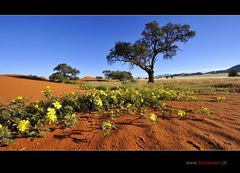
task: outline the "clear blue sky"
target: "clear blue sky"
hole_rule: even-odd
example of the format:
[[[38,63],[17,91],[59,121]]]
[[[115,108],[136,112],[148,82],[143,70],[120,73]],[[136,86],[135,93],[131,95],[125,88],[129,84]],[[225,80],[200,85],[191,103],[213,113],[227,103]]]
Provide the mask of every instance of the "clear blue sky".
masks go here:
[[[155,75],[170,73],[192,72],[196,72],[200,71],[204,72],[212,70],[225,69],[240,63],[240,16],[0,16],[0,74],[30,74],[47,77],[53,73],[53,68],[60,63],[66,63],[71,66],[80,70],[79,77],[90,76],[103,76],[102,71],[107,69],[112,70],[124,70],[129,71],[129,66],[118,63],[111,66],[107,64],[106,56],[116,41],[126,41],[133,42],[140,38],[140,35],[144,28],[146,23],[154,20],[158,21],[160,25],[164,25],[169,22],[185,24],[189,24],[197,33],[196,37],[180,47],[183,51],[179,52],[177,56],[170,60],[163,60],[161,54],[155,68]],[[137,67],[131,70],[135,77],[142,76],[140,77],[148,76],[145,72]]]

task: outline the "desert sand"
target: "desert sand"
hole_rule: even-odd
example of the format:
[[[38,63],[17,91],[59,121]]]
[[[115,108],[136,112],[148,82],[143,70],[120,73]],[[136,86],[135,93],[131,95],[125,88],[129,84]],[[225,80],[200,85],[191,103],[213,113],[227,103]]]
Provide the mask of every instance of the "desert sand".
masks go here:
[[[216,98],[220,95],[199,95],[197,101],[171,101],[167,102],[171,107],[179,109],[185,108],[188,110],[186,118],[181,118],[175,114],[152,111],[158,116],[157,124],[153,125],[148,118],[137,115],[123,115],[116,119],[116,129],[107,137],[103,137],[103,132],[101,128],[101,123],[109,117],[99,115],[92,113],[78,113],[79,121],[75,127],[70,129],[62,129],[53,126],[50,132],[46,133],[46,137],[33,139],[27,138],[16,138],[15,143],[8,146],[1,146],[0,150],[240,150],[240,93],[222,94],[229,99],[225,102],[215,102]],[[32,100],[41,99],[42,95],[41,90],[49,85],[57,95],[61,94],[76,91],[76,86],[40,81],[25,79],[9,76],[0,76],[0,102],[4,104],[7,103],[18,95],[26,97]],[[210,116],[198,114],[198,110],[204,105],[211,109],[212,115]]]
[[[12,75],[0,75],[0,104],[10,104],[8,103],[17,97],[15,96],[21,96],[32,101],[43,99],[43,93],[41,92],[46,86],[50,86],[52,90],[54,95],[60,95],[64,94],[78,91],[78,90],[77,86],[69,85],[65,84],[55,83],[47,81],[34,80],[23,75],[16,75],[10,74]]]

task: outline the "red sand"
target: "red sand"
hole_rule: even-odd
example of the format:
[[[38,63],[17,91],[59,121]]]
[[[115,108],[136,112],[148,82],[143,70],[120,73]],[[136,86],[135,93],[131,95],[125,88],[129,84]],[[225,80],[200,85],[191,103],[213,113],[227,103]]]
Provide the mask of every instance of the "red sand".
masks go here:
[[[99,79],[93,77],[87,76],[82,78],[79,80],[84,81],[95,81]]]
[[[33,139],[25,138],[17,138],[16,143],[5,147],[0,147],[0,150],[240,150],[240,93],[236,94],[227,94],[219,96],[226,96],[228,100],[225,102],[216,102],[215,100],[218,95],[213,95],[199,96],[200,100],[196,101],[171,101],[167,103],[176,109],[187,109],[187,118],[180,118],[175,114],[155,112],[158,117],[157,124],[152,125],[149,119],[135,115],[124,115],[116,119],[116,123],[117,129],[112,132],[108,137],[104,138],[101,129],[101,122],[110,117],[99,116],[92,114],[79,114],[79,123],[73,128],[64,130],[54,127],[52,132],[48,132],[46,137]],[[39,91],[47,85],[51,86],[55,90],[59,92],[63,91],[70,91],[74,90],[74,86],[38,81],[28,81],[7,77],[0,77],[1,85],[0,90],[0,94],[4,99],[9,98],[10,100],[17,95],[27,96],[35,99],[40,98],[41,94]],[[209,107],[214,114],[210,117],[198,114],[198,110],[203,106]],[[8,93],[2,92],[9,89]]]
[[[28,79],[20,78],[22,77],[26,77],[28,76],[20,75],[0,75],[0,103],[3,104],[7,104],[12,100],[16,98],[16,96],[22,96],[33,101],[40,100],[38,99],[43,99],[43,94],[41,91],[49,85],[55,95],[60,95],[65,93],[69,93],[78,91],[77,87],[72,85],[63,84],[50,82],[48,81],[43,81]]]

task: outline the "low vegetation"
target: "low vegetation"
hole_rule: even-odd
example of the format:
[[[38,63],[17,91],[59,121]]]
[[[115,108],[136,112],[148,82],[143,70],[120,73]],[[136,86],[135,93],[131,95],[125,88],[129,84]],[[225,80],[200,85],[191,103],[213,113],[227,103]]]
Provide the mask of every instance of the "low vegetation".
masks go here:
[[[116,128],[115,119],[125,114],[131,114],[140,116],[148,119],[153,125],[156,124],[158,117],[156,112],[169,112],[176,115],[180,118],[187,117],[187,110],[183,108],[176,109],[167,104],[166,101],[198,101],[197,93],[206,94],[218,92],[224,93],[234,91],[230,89],[238,85],[238,81],[230,79],[226,80],[192,80],[188,82],[181,80],[172,79],[171,82],[166,80],[162,80],[153,84],[149,84],[142,82],[124,84],[120,83],[104,83],[98,82],[93,85],[93,83],[85,83],[82,89],[86,91],[82,93],[73,93],[65,95],[61,97],[57,97],[52,94],[51,88],[47,86],[42,92],[45,98],[46,99],[34,102],[29,102],[21,96],[17,96],[8,106],[4,105],[0,105],[0,145],[7,145],[14,142],[14,139],[19,136],[28,137],[42,137],[48,132],[50,127],[54,125],[63,128],[69,128],[74,126],[78,120],[78,113],[85,112],[96,112],[99,116],[104,115],[109,115],[109,119],[102,122],[103,135],[106,137]],[[197,112],[202,115],[210,116],[212,113],[208,107],[201,107]],[[216,102],[223,102],[227,101],[227,97],[223,96],[216,97]],[[221,88],[220,85],[228,86],[228,88]]]
[[[234,77],[238,76],[238,72],[234,70],[233,70],[229,72],[228,76],[230,77]]]
[[[114,79],[112,80],[116,79],[114,80],[126,81],[128,80],[133,81],[133,77],[131,73],[126,71],[114,71],[106,70],[104,71],[103,72],[103,73],[106,79]]]
[[[54,71],[58,71],[49,76],[49,79],[54,82],[59,82],[72,83],[71,81],[79,79],[77,76],[80,72],[80,71],[66,64],[60,64],[54,68]]]

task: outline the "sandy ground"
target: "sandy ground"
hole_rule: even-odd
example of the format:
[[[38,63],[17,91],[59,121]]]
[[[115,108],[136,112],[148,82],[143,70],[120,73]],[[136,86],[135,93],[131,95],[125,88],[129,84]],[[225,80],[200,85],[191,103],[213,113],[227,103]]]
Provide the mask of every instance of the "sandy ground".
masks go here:
[[[173,113],[162,113],[161,111],[155,112],[158,117],[157,123],[153,125],[148,118],[137,115],[123,115],[115,119],[117,128],[107,137],[103,138],[103,132],[101,128],[101,123],[109,117],[85,113],[78,114],[80,120],[74,128],[64,130],[57,127],[52,127],[51,132],[46,133],[46,137],[33,139],[27,138],[17,138],[16,143],[6,147],[0,147],[0,150],[240,150],[240,93],[233,94],[218,95],[227,97],[227,102],[215,102],[217,95],[204,95],[198,96],[199,101],[170,101],[167,103],[175,109],[187,109],[187,116],[183,119]],[[0,77],[1,84],[0,91],[1,101],[4,102],[13,98],[17,95],[20,95],[34,99],[41,99],[41,94],[39,91],[47,85],[51,86],[56,92],[60,93],[63,91],[72,91],[75,89],[73,86],[39,81],[26,81],[22,79],[17,79],[9,77],[4,77]],[[208,107],[213,114],[209,116],[199,114],[199,109],[203,106]]]
[[[50,86],[52,90],[54,95],[60,95],[66,93],[77,92],[78,90],[76,86],[64,84],[55,83],[46,81],[42,81],[29,79],[25,79],[23,75],[0,75],[0,104],[7,104],[18,96],[22,96],[30,100],[34,101],[38,100],[43,99],[43,93],[40,92],[47,86]]]

